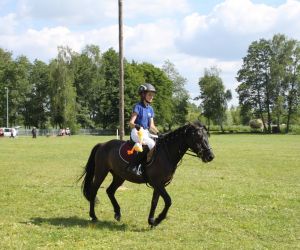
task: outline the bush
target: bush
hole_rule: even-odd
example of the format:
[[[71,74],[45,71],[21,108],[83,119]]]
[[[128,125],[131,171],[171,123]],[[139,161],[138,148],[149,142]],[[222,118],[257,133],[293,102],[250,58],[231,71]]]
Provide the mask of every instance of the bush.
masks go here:
[[[255,129],[256,130],[260,129],[260,131],[263,127],[263,123],[261,119],[252,119],[251,121],[250,119],[249,125],[251,129]]]

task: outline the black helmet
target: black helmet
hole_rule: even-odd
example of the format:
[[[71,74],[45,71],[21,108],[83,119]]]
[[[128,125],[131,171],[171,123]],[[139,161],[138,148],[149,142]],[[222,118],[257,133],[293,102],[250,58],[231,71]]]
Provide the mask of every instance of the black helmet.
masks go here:
[[[141,85],[140,86],[138,90],[138,93],[141,94],[145,92],[152,92],[156,93],[156,89],[155,88],[152,84],[148,83],[145,83]]]

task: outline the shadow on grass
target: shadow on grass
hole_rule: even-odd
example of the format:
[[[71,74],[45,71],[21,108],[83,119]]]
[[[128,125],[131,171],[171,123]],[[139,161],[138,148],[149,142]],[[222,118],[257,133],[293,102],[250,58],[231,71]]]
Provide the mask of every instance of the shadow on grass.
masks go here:
[[[112,231],[124,231],[127,229],[127,225],[123,224],[119,224],[115,222],[107,221],[100,221],[94,222],[74,216],[73,217],[63,218],[65,217],[47,218],[42,218],[40,217],[32,218],[27,222],[22,222],[25,224],[31,223],[32,224],[40,226],[44,224],[47,224],[59,227],[80,227],[87,228],[104,229],[108,229]]]

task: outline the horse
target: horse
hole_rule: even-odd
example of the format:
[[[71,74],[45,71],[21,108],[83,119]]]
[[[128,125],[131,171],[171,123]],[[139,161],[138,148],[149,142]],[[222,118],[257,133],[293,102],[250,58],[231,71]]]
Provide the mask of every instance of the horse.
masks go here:
[[[143,175],[136,175],[127,171],[126,170],[127,163],[120,158],[119,151],[120,147],[126,142],[124,141],[115,139],[104,143],[100,143],[94,146],[91,152],[84,170],[79,180],[83,178],[82,185],[82,190],[83,194],[90,204],[89,215],[93,221],[97,221],[98,219],[95,213],[95,208],[96,196],[99,188],[109,172],[112,174],[113,178],[111,183],[106,190],[108,196],[112,204],[114,211],[114,218],[119,222],[121,218],[121,209],[115,197],[116,190],[123,184],[125,180],[139,184],[145,183],[153,188],[153,192],[150,211],[148,218],[148,224],[152,227],[156,226],[165,219],[171,204],[171,198],[166,190],[166,186],[170,183],[175,172],[178,164],[184,155],[189,149],[199,158],[205,163],[212,161],[214,159],[214,155],[208,140],[208,130],[198,121],[193,123],[189,123],[163,135],[158,138],[156,144],[151,162],[146,165],[143,170]],[[164,208],[158,216],[154,218],[156,208],[160,195],[164,201]]]

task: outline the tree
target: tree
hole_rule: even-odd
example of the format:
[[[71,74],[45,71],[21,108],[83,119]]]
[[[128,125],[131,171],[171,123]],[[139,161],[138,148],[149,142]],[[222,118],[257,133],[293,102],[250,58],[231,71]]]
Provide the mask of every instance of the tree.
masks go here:
[[[51,114],[52,122],[54,126],[59,126],[59,128],[70,127],[73,131],[77,129],[76,120],[76,94],[75,89],[73,84],[74,80],[74,76],[72,71],[70,68],[70,64],[72,56],[72,52],[70,48],[66,47],[58,47],[58,54],[57,58],[51,61],[50,66],[50,86]]]
[[[289,43],[291,47],[292,52],[290,56],[289,61],[286,67],[286,77],[285,86],[286,98],[287,114],[286,131],[288,134],[291,120],[294,114],[295,116],[299,110],[300,104],[300,43],[295,40],[290,40]]]
[[[29,78],[30,85],[31,89],[27,96],[25,104],[26,110],[26,114],[24,117],[24,125],[30,127],[28,126],[33,126],[46,129],[50,114],[50,107],[49,84],[49,70],[48,65],[41,61],[35,60],[32,67]]]
[[[172,111],[173,115],[171,119],[171,121],[169,125],[169,130],[171,130],[171,127],[175,125],[181,125],[185,123],[186,121],[186,117],[188,113],[188,103],[189,95],[186,89],[185,90],[185,85],[187,80],[179,74],[179,73],[175,67],[175,65],[168,60],[167,60],[162,67],[162,69],[172,83],[172,96],[173,102]]]
[[[243,66],[238,73],[237,80],[241,82],[237,89],[239,96],[239,100],[241,107],[241,115],[252,113],[253,118],[260,118],[263,122],[264,130],[271,133],[271,123],[275,122],[280,129],[280,123],[286,119],[287,128],[285,129],[288,133],[291,120],[296,117],[299,106],[299,96],[300,54],[299,43],[295,40],[290,40],[282,34],[278,34],[273,36],[272,40],[261,39],[252,43],[249,47],[247,56],[243,60]],[[267,122],[268,127],[265,126]]]
[[[222,80],[219,76],[219,71],[215,66],[210,69],[205,69],[204,76],[199,79],[200,96],[196,97],[196,100],[201,100],[201,106],[203,110],[203,115],[207,118],[208,122],[208,126],[210,126],[210,120],[211,120],[220,126],[221,130],[224,131],[223,124],[226,119],[227,103],[232,97],[230,90],[225,90]]]
[[[262,38],[259,42],[255,41],[249,47],[247,56],[243,58],[243,64],[242,69],[238,71],[238,75],[237,80],[242,83],[238,86],[237,91],[239,95],[239,99],[240,105],[248,108],[253,110],[256,115],[263,121],[264,129],[271,132],[271,106],[274,100],[274,89],[271,82],[270,77],[270,67],[271,49],[270,42]],[[265,117],[265,113],[267,113],[267,123]],[[266,123],[269,125],[267,130]]]
[[[74,85],[76,89],[77,121],[82,127],[91,128],[95,127],[97,123],[97,118],[99,115],[99,104],[101,100],[102,91],[104,84],[104,78],[102,70],[102,56],[99,47],[94,45],[87,45],[83,50],[81,54],[73,54],[72,57],[71,67],[74,74]]]
[[[11,86],[13,75],[13,67],[14,63],[12,57],[12,53],[4,50],[0,48],[0,110],[2,111],[0,115],[0,123],[2,126],[6,126],[6,92],[5,87],[7,87],[10,91],[12,90]],[[12,100],[9,97],[9,106],[11,105],[10,101]]]
[[[104,84],[101,93],[101,98],[99,104],[99,113],[98,120],[101,124],[103,128],[112,128],[117,129],[119,126],[119,58],[118,53],[113,49],[111,48],[103,54],[103,58],[102,71],[104,78]]]
[[[28,100],[28,96],[31,90],[31,85],[29,79],[30,74],[32,67],[32,65],[26,56],[20,56],[14,61],[11,73],[9,77],[10,81],[10,121],[11,125],[17,125],[24,124],[24,121],[27,114],[26,104]]]

